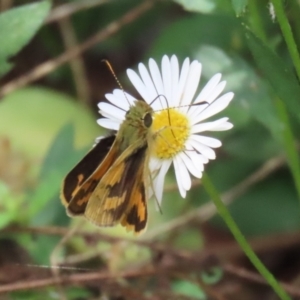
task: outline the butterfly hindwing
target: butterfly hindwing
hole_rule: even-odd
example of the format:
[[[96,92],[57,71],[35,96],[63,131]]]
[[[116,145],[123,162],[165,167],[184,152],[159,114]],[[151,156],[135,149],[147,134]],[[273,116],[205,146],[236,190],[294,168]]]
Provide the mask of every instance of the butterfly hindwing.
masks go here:
[[[87,205],[85,212],[86,219],[99,226],[111,226],[120,223],[128,229],[137,232],[141,231],[146,226],[147,216],[146,198],[144,184],[144,171],[146,156],[147,146],[138,148],[133,144],[126,149],[101,180],[96,188]]]
[[[145,186],[143,181],[138,181],[135,185],[132,191],[125,214],[122,216],[121,223],[128,231],[132,230],[137,233],[141,232],[145,229],[147,221],[147,211],[145,190]]]

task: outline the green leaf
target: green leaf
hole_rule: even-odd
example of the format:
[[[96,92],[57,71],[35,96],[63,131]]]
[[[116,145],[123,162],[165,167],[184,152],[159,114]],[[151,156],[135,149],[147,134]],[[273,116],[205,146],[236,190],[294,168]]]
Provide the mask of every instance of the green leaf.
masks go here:
[[[32,258],[33,256],[34,258],[34,263],[37,264],[46,265],[50,265],[49,260],[50,257],[55,247],[59,242],[61,240],[60,236],[38,235],[32,241],[31,245],[27,245],[26,249],[29,249]],[[49,297],[50,298],[45,298],[47,299],[51,298]]]
[[[210,284],[210,285],[218,283],[221,279],[223,275],[223,269],[222,269],[219,267],[213,267],[209,269],[208,272],[203,271],[202,273],[201,271],[201,277],[204,283],[206,284]]]
[[[278,296],[282,299],[289,300],[291,299],[286,292],[280,285],[273,275],[264,265],[257,256],[252,249],[231,215],[228,210],[226,206],[221,199],[218,192],[207,175],[205,173],[202,179],[202,183],[206,191],[209,195],[213,201],[216,207],[219,214],[230,230],[235,239],[243,250],[246,255],[250,261],[273,289]],[[248,209],[247,211],[247,216],[250,216]],[[267,211],[266,215],[269,213]],[[253,224],[253,218],[252,221]]]
[[[83,156],[87,149],[76,151],[74,147],[74,126],[68,124],[63,127],[54,140],[48,151],[43,163],[40,174],[40,180],[39,184],[33,193],[29,196],[28,203],[28,207],[27,211],[32,215],[31,224],[36,225],[52,224],[63,225],[70,220],[66,217],[65,211],[59,199],[59,192],[64,177],[79,160]]]
[[[259,164],[264,162],[274,156],[278,155],[282,153],[282,147],[278,140],[273,139],[272,137],[265,127],[263,127],[260,123],[251,121],[247,124],[249,125],[242,128],[237,128],[233,134],[226,141],[222,149],[231,154],[233,159],[241,159],[250,162]],[[253,155],[253,145],[259,145],[255,151],[255,155]]]
[[[207,80],[217,73],[221,72],[227,83],[226,86],[226,90],[230,91],[234,91],[235,95],[231,105],[222,113],[226,116],[229,117],[235,126],[240,127],[245,125],[249,126],[249,122],[251,118],[259,121],[276,136],[280,126],[277,115],[268,90],[263,80],[259,77],[248,63],[239,57],[229,55],[223,50],[215,46],[203,45],[194,51],[194,58],[195,58],[204,63],[202,72],[203,76]]]
[[[199,285],[196,284],[192,282],[183,280],[179,280],[181,281],[175,281],[172,285],[172,291],[178,294],[193,297],[195,297],[195,299],[206,299],[205,293],[200,289]]]
[[[32,194],[30,192],[27,201],[27,212],[30,217],[30,221],[31,225],[41,225],[50,224],[55,218],[55,212],[60,208],[62,208],[59,198],[59,191],[63,177],[63,174],[58,170],[54,170],[48,174],[43,180],[39,182],[39,184]],[[43,211],[46,211],[46,214],[43,214]],[[48,205],[49,201],[51,203]],[[39,216],[42,214],[42,217]]]
[[[255,59],[257,64],[274,90],[277,95],[285,104],[289,112],[294,115],[300,120],[300,103],[299,99],[300,91],[300,87],[298,82],[294,74],[288,67],[286,63],[266,45],[248,29],[245,27],[245,32],[249,47]]]
[[[97,116],[92,114],[90,111],[81,105],[74,99],[64,94],[44,88],[31,87],[16,91],[4,97],[0,103],[0,135],[7,136],[14,147],[25,153],[36,161],[42,158],[48,150],[55,137],[64,125],[72,123],[75,127],[75,149],[93,145],[92,144],[95,138],[101,134],[101,128],[97,125],[96,120]]]
[[[71,152],[75,152],[74,139],[75,141],[75,132],[73,124],[67,124],[63,126],[53,141],[51,146],[50,146],[46,155],[44,159],[40,173],[40,178],[42,179],[49,175],[52,170],[65,169],[61,166],[64,165],[70,156]],[[66,167],[71,167],[70,165]]]
[[[232,4],[233,7],[237,16],[240,16],[245,10],[248,0],[231,0]]]
[[[157,59],[161,59],[162,55],[166,54],[171,55],[175,53],[181,60],[188,56],[194,56],[195,50],[197,51],[201,45],[212,45],[220,48],[227,49],[229,48],[240,49],[244,42],[244,36],[240,24],[235,18],[224,15],[192,15],[173,23],[163,31],[157,39],[147,56]],[[220,28],[222,28],[222,34],[220,34]],[[209,34],[206,33],[209,27]]]
[[[281,135],[282,143],[284,146],[286,153],[289,165],[293,175],[295,184],[298,194],[300,200],[300,167],[298,151],[295,140],[290,123],[289,117],[286,108],[281,99],[277,98],[276,105],[279,118],[282,124],[282,128],[278,135]]]
[[[11,70],[12,64],[7,61],[10,57],[14,55],[24,47],[30,40],[41,26],[50,9],[51,5],[51,1],[41,1],[36,3],[25,5],[10,10],[0,14],[0,46],[0,76]]]
[[[202,249],[204,245],[204,241],[198,229],[195,229],[189,228],[185,230],[175,238],[172,245],[176,248],[188,250],[193,251],[199,251],[199,249]]]
[[[247,235],[266,235],[272,233],[286,232],[291,231],[298,230],[300,225],[299,203],[297,200],[297,195],[290,176],[286,170],[284,174],[280,174],[262,182],[251,188],[248,193],[236,199],[230,207],[230,211],[234,219],[243,233]]]
[[[181,5],[182,5],[185,10],[193,12],[210,13],[214,11],[215,10],[217,5],[216,1],[210,0],[196,0],[198,1],[192,0],[175,0],[173,1]]]
[[[223,12],[228,10],[230,6],[225,2],[227,1],[219,0],[172,0],[182,6],[186,11],[194,12],[195,13],[210,14],[221,11]]]
[[[13,195],[9,189],[9,188],[4,182],[0,180],[0,216],[1,214],[0,223],[0,228],[2,228],[6,226],[13,221],[20,221],[20,218],[18,218],[18,213],[20,205],[21,206],[23,198],[22,195]]]

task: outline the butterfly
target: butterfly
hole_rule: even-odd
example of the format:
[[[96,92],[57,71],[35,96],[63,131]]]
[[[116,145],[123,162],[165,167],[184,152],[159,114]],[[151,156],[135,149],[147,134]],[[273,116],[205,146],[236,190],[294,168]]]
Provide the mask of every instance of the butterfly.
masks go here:
[[[113,226],[119,223],[129,231],[136,233],[140,233],[145,229],[147,222],[147,217],[146,188],[148,187],[149,173],[149,159],[151,146],[154,136],[151,130],[153,111],[152,107],[143,100],[137,100],[130,107],[117,133],[100,139],[97,143],[77,165],[68,173],[63,182],[61,193],[61,200],[66,208],[68,216],[78,216],[82,215],[92,223],[98,226]]]

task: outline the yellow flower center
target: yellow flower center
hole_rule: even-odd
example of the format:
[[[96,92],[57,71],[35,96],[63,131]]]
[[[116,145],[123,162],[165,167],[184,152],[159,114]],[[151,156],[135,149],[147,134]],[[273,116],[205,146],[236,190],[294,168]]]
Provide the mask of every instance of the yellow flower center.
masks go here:
[[[162,110],[154,113],[153,119],[153,123],[152,128],[155,135],[155,139],[153,149],[154,153],[158,158],[163,159],[168,159],[174,157],[178,153],[184,150],[186,141],[190,133],[190,126],[189,121],[186,115],[175,109],[171,108],[171,109]]]

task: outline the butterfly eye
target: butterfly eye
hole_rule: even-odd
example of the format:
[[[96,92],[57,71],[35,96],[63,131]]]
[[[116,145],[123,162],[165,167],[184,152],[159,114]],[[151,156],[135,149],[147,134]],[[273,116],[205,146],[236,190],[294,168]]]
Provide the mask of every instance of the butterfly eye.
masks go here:
[[[144,123],[144,124],[146,127],[150,127],[152,124],[152,115],[150,113],[146,113],[148,114],[145,114],[143,119]]]

